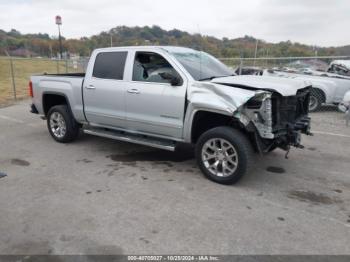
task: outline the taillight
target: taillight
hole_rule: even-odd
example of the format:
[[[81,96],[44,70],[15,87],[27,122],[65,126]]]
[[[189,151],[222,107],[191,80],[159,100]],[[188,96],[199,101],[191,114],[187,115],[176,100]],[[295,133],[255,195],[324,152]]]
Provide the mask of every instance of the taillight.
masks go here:
[[[30,97],[33,97],[33,88],[32,81],[30,81],[29,84],[29,93]]]

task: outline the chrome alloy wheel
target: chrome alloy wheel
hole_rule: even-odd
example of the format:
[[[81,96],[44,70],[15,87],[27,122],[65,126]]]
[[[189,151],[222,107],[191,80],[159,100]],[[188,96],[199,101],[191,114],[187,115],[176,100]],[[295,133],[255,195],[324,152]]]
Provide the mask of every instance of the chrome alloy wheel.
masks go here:
[[[50,117],[50,126],[51,130],[55,137],[60,138],[64,137],[66,133],[66,123],[62,115],[58,112],[53,112]]]
[[[214,138],[209,140],[203,145],[202,150],[202,160],[204,165],[213,175],[221,177],[226,177],[232,175],[236,170],[238,166],[238,156],[236,151],[234,147],[231,143],[224,139],[218,138]]]

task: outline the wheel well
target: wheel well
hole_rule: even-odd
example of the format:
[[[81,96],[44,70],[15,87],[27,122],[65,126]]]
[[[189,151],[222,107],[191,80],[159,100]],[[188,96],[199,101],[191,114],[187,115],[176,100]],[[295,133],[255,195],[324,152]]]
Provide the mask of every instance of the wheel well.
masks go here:
[[[68,103],[66,97],[62,95],[56,94],[44,94],[43,99],[43,106],[45,117],[52,106],[61,105],[68,105]]]
[[[238,123],[239,122],[234,121],[233,117],[216,113],[204,111],[200,111],[195,114],[195,115],[192,122],[191,139],[192,143],[196,143],[199,137],[205,132],[215,127],[222,126],[229,126],[240,127]]]
[[[326,101],[326,97],[324,91],[316,87],[313,87],[311,90],[311,94],[314,95],[321,100],[322,103],[325,103]]]

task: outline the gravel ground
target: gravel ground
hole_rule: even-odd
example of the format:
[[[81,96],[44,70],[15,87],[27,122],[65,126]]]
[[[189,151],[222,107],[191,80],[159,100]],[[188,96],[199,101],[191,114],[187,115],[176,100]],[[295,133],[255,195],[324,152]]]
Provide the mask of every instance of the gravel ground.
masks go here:
[[[264,157],[257,156],[254,168],[236,186],[222,186],[206,180],[197,168],[190,149],[173,153],[91,136],[82,135],[78,141],[70,144],[58,144],[52,139],[46,129],[46,123],[28,112],[28,100],[0,110],[0,254],[251,254],[350,254],[350,127],[346,128],[342,114],[330,111],[312,114],[314,137],[304,137],[305,150],[293,149],[289,155],[289,159],[284,158],[285,152],[277,150]]]

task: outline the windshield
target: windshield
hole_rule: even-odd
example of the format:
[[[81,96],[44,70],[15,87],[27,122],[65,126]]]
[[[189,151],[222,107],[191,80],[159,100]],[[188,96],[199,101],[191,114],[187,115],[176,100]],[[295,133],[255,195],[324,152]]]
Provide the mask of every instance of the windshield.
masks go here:
[[[196,51],[192,51],[190,52],[174,52],[172,53],[176,58],[185,68],[189,73],[195,80],[209,80],[218,77],[229,76],[234,74],[232,70],[230,69],[224,64],[212,56],[204,52]]]

